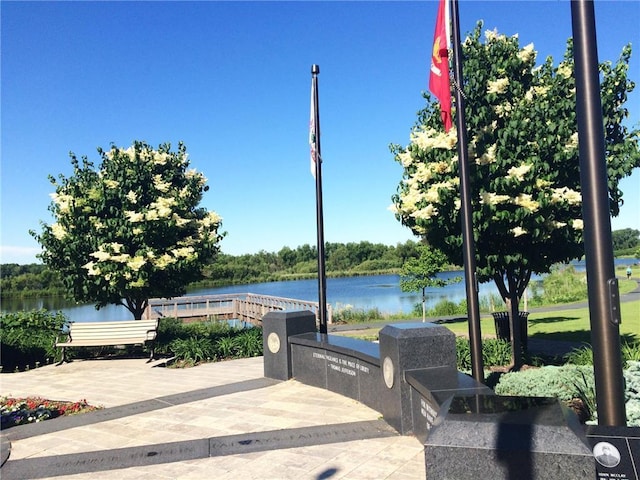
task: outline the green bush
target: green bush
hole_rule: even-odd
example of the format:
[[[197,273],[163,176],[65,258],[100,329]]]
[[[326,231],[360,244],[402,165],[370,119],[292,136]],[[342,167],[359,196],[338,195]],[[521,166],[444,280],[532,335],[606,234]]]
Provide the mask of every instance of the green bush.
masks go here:
[[[511,346],[509,342],[497,339],[484,339],[482,342],[482,351],[484,367],[500,366],[509,365],[511,361]],[[471,371],[472,365],[469,340],[464,337],[456,337],[457,368],[462,371]]]
[[[545,303],[553,304],[568,303],[587,299],[587,290],[586,275],[577,273],[574,266],[570,266],[554,268],[550,274],[544,277],[543,282],[544,296]]]
[[[243,330],[236,334],[234,338],[237,356],[243,358],[261,356],[263,353],[263,348],[262,329],[253,327],[249,329]]]
[[[564,358],[567,363],[575,365],[588,365],[593,366],[593,352],[591,347],[586,344],[584,347],[577,348],[566,354]],[[623,341],[621,344],[621,349],[623,368],[627,368],[630,362],[634,361],[639,362],[640,360],[640,343],[637,342],[631,343]]]
[[[378,308],[368,309],[370,310],[358,309],[354,309],[351,305],[347,305],[336,309],[333,313],[332,319],[334,323],[361,323],[379,320],[381,320],[385,318]]]
[[[550,366],[525,370],[503,374],[495,388],[495,393],[499,395],[516,396],[553,397],[566,401],[576,398],[580,398],[581,391],[592,391],[594,388],[593,371],[592,367],[572,365],[559,366]]]
[[[155,352],[160,355],[166,355],[171,353],[170,345],[174,340],[187,338],[182,321],[175,318],[161,318],[159,321],[155,345]]]
[[[597,421],[597,413],[594,376],[592,366],[567,364],[563,366],[549,366],[502,374],[494,390],[496,394],[510,396],[554,397],[566,403],[579,398],[590,416],[590,422]],[[640,361],[629,360],[623,373],[625,382],[625,406],[628,426],[640,427]]]
[[[60,335],[69,322],[65,315],[61,312],[55,313],[43,309],[37,310],[0,314],[0,360],[3,372],[33,367],[59,359],[60,353],[54,346],[56,337]]]
[[[640,342],[628,343],[630,342],[622,342],[621,347],[622,357],[623,355],[623,360],[627,365],[631,362],[640,362]]]
[[[207,338],[190,337],[186,339],[177,339],[171,342],[170,347],[175,356],[176,360],[193,365],[214,359],[214,351],[215,353],[213,342]]]
[[[630,426],[640,427],[640,361],[628,361],[628,368],[624,371],[625,387],[625,397],[626,405],[627,425]]]
[[[465,299],[457,303],[445,299],[440,301],[426,312],[427,317],[431,318],[444,316],[459,315],[467,315],[467,304]],[[422,304],[420,303],[414,306],[414,313],[417,314],[422,315]]]
[[[225,336],[220,338],[216,341],[214,346],[217,358],[229,359],[236,358],[236,351],[237,353],[236,343],[233,338],[229,336]]]
[[[584,347],[575,348],[564,356],[565,362],[574,365],[593,366],[593,354],[592,350],[590,346],[582,346]]]
[[[262,340],[262,329],[258,327],[244,329],[232,327],[225,321],[211,321],[184,323],[180,319],[164,318],[159,321],[158,335],[156,342],[156,353],[168,355],[173,355],[176,361],[183,365],[193,365],[203,362],[225,359],[250,357],[262,355],[263,351]]]

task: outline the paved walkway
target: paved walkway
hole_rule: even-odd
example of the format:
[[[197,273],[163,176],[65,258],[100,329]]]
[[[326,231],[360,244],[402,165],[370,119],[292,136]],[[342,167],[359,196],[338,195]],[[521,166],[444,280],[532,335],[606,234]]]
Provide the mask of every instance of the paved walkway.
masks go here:
[[[59,418],[31,425],[10,428],[3,432],[3,448],[11,447],[9,459],[0,470],[2,480],[38,478],[43,479],[217,479],[383,479],[404,480],[425,478],[423,446],[415,438],[399,435],[382,420],[379,413],[351,399],[294,381],[281,382],[264,378],[262,357],[202,365],[187,369],[165,368],[163,362],[147,363],[142,359],[79,360],[59,366],[48,366],[26,372],[0,375],[0,395],[41,396],[49,399],[75,401],[86,399],[90,404],[105,406],[104,410],[86,414]]]

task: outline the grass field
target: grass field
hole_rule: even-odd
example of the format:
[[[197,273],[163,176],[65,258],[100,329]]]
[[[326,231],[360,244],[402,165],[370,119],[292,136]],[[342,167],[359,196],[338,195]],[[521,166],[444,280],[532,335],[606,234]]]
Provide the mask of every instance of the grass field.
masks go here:
[[[590,321],[588,307],[544,312],[531,312],[528,321],[528,330],[529,336],[541,339],[575,341],[590,343]],[[640,300],[621,303],[622,322],[620,326],[620,332],[623,340],[630,342],[640,342]],[[481,331],[484,336],[495,336],[495,326],[492,316],[482,316],[481,323]],[[444,325],[458,335],[468,335],[468,325],[466,321],[449,322]]]
[[[573,341],[590,343],[590,324],[589,311],[587,307],[571,309],[561,309],[549,311],[530,312],[528,323],[528,330],[529,336],[541,339]],[[622,322],[620,326],[620,333],[623,341],[634,343],[640,342],[640,300],[629,302],[622,302],[621,307]],[[363,338],[375,338],[380,330],[387,322],[382,322],[379,326],[346,332],[345,335]],[[495,327],[492,315],[481,315],[481,330],[483,337],[495,338]],[[443,324],[457,335],[468,335],[468,322],[464,319]]]

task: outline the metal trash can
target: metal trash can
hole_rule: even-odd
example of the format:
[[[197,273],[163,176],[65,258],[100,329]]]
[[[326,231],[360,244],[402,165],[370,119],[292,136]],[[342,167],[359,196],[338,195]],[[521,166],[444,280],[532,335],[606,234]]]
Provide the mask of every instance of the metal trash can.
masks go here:
[[[494,312],[492,315],[494,319],[497,339],[509,341],[511,340],[509,319],[509,312]],[[521,330],[521,341],[524,349],[527,350],[528,338],[528,318],[529,312],[520,311],[519,315]]]

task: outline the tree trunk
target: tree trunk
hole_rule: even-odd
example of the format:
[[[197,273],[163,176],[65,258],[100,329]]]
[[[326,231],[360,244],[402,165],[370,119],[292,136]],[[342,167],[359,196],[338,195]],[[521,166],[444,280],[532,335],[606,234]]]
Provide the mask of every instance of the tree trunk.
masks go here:
[[[493,278],[495,283],[504,302],[509,316],[510,336],[512,351],[512,370],[519,370],[523,364],[523,347],[521,333],[521,328],[519,306],[520,299],[527,287],[532,273],[530,269],[524,268],[518,268],[516,269],[507,269],[495,273]],[[504,283],[506,278],[507,284]]]
[[[517,289],[515,285],[515,280],[511,272],[507,272],[507,279],[509,286],[509,290],[510,296],[507,305],[508,305],[512,353],[512,363],[511,368],[513,371],[517,371],[522,367],[523,363],[521,333],[521,325],[519,319],[519,298],[517,294]]]
[[[146,309],[148,304],[148,299],[140,299],[126,298],[124,303],[120,303],[124,306],[131,312],[135,320],[140,320]]]

